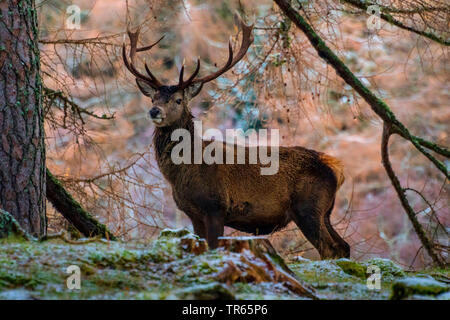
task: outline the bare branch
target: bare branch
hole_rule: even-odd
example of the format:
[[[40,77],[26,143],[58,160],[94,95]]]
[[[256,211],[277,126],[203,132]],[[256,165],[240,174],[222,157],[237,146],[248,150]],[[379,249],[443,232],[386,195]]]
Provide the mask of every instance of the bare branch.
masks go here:
[[[413,209],[410,205],[406,197],[405,192],[400,183],[394,171],[390,162],[388,150],[388,144],[390,136],[393,132],[391,131],[392,125],[385,122],[383,128],[381,147],[382,162],[384,166],[388,176],[391,181],[393,186],[396,191],[402,205],[408,217],[411,222],[416,233],[420,239],[424,247],[436,265],[443,267],[445,266],[445,264],[440,257],[436,254],[434,250],[434,246],[430,239],[426,236],[425,232],[417,219],[416,215]]]
[[[430,143],[423,139],[418,140],[396,117],[387,104],[370,91],[349,69],[342,61],[325,43],[306,20],[293,8],[287,0],[274,0],[280,8],[286,14],[307,37],[319,56],[332,66],[340,77],[356,91],[360,94],[373,110],[383,121],[384,125],[383,129],[382,152],[383,165],[397,193],[401,203],[425,249],[432,259],[437,265],[444,266],[445,264],[435,252],[433,244],[428,238],[419,222],[418,222],[414,211],[409,204],[404,193],[404,191],[390,164],[388,153],[388,141],[391,134],[396,133],[409,141],[423,154],[449,179],[449,173],[444,164],[435,158],[426,150],[421,146],[424,145],[441,154],[445,154],[447,149],[438,147],[434,144]]]
[[[425,37],[443,45],[448,46],[450,45],[450,41],[440,37],[430,32],[422,31],[406,25],[400,21],[396,19],[390,14],[387,12],[396,13],[408,13],[406,14],[422,13],[426,11],[440,11],[445,8],[430,8],[426,7],[422,8],[418,8],[408,11],[378,5],[379,4],[358,0],[342,0],[342,2],[346,3],[363,10],[366,11],[370,6],[375,5],[381,7],[380,18],[400,28],[417,34]],[[447,6],[446,11],[450,10]]]

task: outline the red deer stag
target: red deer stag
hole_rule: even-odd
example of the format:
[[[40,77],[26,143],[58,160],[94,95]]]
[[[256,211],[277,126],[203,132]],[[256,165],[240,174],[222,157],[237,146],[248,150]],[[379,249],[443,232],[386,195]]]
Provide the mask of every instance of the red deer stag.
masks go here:
[[[248,26],[239,18],[242,32],[242,42],[238,52],[234,57],[231,40],[229,44],[229,58],[224,66],[210,75],[199,78],[200,60],[197,61],[196,69],[188,79],[184,80],[184,65],[181,67],[178,85],[164,85],[160,83],[145,62],[146,75],[137,70],[135,66],[136,53],[149,50],[163,38],[151,45],[137,48],[139,29],[135,32],[128,31],[131,47],[128,60],[125,43],[123,47],[123,60],[126,67],[136,78],[136,82],[141,92],[152,99],[153,105],[149,112],[150,116],[156,127],[153,140],[156,151],[156,159],[162,173],[171,185],[174,199],[178,207],[188,215],[192,222],[196,235],[206,239],[210,248],[216,248],[218,244],[218,237],[222,236],[226,225],[241,231],[256,234],[268,234],[284,227],[293,220],[307,238],[319,252],[322,259],[350,256],[350,247],[331,226],[330,217],[334,204],[336,192],[344,181],[343,168],[340,161],[323,153],[297,146],[279,148],[279,171],[273,175],[260,175],[261,163],[248,164],[249,147],[245,146],[247,161],[243,164],[183,164],[174,164],[171,158],[171,152],[175,144],[171,139],[172,132],[177,129],[186,129],[194,136],[193,117],[188,106],[189,101],[199,93],[204,83],[214,80],[230,69],[243,58],[253,40],[252,32],[253,26]],[[221,143],[224,148],[237,148],[237,144]],[[202,141],[203,147],[207,146],[212,141]]]

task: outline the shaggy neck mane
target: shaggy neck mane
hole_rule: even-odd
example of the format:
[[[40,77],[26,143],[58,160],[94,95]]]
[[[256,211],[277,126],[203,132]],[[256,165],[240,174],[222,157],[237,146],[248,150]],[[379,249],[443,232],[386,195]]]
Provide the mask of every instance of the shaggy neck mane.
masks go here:
[[[193,117],[189,110],[184,109],[183,114],[178,121],[171,125],[166,127],[156,127],[154,134],[153,140],[156,152],[156,157],[158,162],[164,161],[166,159],[170,159],[172,149],[179,141],[171,141],[171,135],[174,130],[179,129],[184,129],[188,130],[193,138],[194,134],[194,130]]]

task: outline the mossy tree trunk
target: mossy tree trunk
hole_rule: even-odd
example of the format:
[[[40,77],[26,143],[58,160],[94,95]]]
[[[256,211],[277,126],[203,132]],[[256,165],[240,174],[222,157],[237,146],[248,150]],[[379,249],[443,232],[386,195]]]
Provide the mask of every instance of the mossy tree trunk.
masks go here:
[[[71,195],[51,173],[47,168],[46,174],[47,198],[58,212],[59,212],[79,231],[84,235],[88,237],[95,236],[100,236],[112,240],[117,240],[115,236],[109,231],[107,227],[99,222],[76,201]]]
[[[46,179],[44,134],[42,101],[41,97],[42,87],[40,75],[40,59],[39,54],[36,9],[33,0],[1,0],[0,5],[0,208],[10,213],[20,224],[24,230],[35,236],[45,235],[46,231],[45,200],[45,183]]]

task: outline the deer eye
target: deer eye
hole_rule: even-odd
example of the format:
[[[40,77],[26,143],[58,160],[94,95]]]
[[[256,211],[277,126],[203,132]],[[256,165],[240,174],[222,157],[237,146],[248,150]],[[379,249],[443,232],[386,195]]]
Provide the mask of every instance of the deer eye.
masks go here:
[[[178,98],[180,99],[178,99],[175,101],[177,104],[181,104],[182,99]]]

